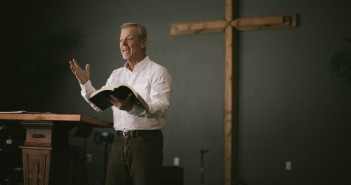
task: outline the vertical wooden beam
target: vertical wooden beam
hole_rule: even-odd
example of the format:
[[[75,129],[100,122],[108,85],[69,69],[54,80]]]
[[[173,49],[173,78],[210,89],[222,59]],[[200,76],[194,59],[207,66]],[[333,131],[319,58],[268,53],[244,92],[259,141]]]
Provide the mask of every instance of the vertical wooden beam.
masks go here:
[[[233,35],[233,27],[226,27],[225,34],[225,54],[224,77],[224,185],[232,185],[233,183],[233,144],[233,109],[232,111],[233,105],[233,61],[232,47]]]
[[[234,61],[233,54],[233,26],[226,26],[225,31],[225,48],[224,79],[224,185],[234,185],[233,176],[233,123],[233,81],[233,65]],[[225,20],[229,25],[233,18],[233,0],[225,0]]]
[[[233,17],[233,9],[232,11],[233,7],[233,1],[231,0],[225,0],[225,19],[228,23],[232,21]]]

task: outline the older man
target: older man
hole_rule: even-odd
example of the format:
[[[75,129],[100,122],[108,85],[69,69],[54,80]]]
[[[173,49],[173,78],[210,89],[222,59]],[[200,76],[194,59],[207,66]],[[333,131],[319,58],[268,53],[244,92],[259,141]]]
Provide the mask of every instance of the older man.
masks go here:
[[[122,101],[114,96],[110,96],[110,101],[112,104],[114,123],[114,128],[116,131],[116,136],[113,143],[108,164],[106,178],[106,185],[160,185],[160,178],[163,156],[163,136],[161,130],[165,123],[165,116],[170,104],[171,88],[171,77],[168,71],[162,66],[152,61],[146,53],[147,39],[147,33],[145,27],[139,24],[133,23],[126,23],[121,26],[120,41],[120,51],[126,62],[123,67],[114,70],[106,82],[105,86],[116,86],[122,84],[126,84],[134,88],[145,100],[149,106],[148,111],[139,103],[135,99],[132,94]],[[88,63],[83,70],[76,60],[72,59],[69,63],[72,71],[76,77],[81,87],[81,94],[90,105],[97,111],[102,111],[89,100],[91,94],[96,90],[93,86],[90,80],[90,66]]]

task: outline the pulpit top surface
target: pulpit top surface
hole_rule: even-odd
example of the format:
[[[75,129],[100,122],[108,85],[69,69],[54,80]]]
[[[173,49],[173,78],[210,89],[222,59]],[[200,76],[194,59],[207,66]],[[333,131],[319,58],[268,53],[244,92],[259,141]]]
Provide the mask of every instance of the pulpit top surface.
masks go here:
[[[44,113],[27,113],[23,112],[25,113],[0,113],[0,120],[25,121],[51,121],[56,123],[57,122],[73,122],[86,124],[92,126],[97,126],[101,127],[112,128],[113,124],[114,123],[106,121],[95,117],[88,116],[77,114],[64,114]]]

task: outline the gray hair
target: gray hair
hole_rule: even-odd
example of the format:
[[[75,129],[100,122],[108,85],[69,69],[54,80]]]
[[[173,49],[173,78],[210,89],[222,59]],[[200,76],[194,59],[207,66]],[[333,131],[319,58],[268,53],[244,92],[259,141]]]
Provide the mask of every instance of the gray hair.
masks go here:
[[[147,33],[146,28],[142,25],[138,23],[124,23],[123,25],[122,23],[121,29],[132,27],[138,28],[137,29],[139,34],[139,38],[143,39],[147,39]]]

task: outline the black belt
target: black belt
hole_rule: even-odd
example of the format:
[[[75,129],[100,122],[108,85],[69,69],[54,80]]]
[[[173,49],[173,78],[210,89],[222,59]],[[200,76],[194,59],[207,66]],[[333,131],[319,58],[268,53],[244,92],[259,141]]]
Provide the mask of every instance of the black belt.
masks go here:
[[[117,131],[117,136],[120,137],[127,138],[131,138],[140,137],[140,136],[154,132],[161,131],[159,130],[139,130],[125,131],[117,130],[116,133]]]

